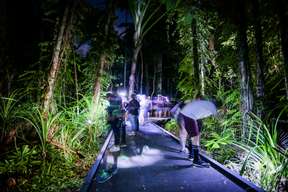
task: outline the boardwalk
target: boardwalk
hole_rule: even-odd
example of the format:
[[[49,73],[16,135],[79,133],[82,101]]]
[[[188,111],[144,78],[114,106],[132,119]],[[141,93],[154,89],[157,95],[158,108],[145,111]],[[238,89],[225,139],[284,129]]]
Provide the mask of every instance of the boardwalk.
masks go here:
[[[229,192],[235,192],[246,191],[212,167],[208,168],[200,168],[192,165],[192,162],[188,159],[186,154],[179,152],[179,144],[172,138],[152,123],[147,123],[146,125],[141,127],[141,134],[134,136],[128,136],[127,139],[128,146],[121,149],[121,152],[113,153],[106,150],[103,160],[101,162],[100,166],[97,170],[96,175],[106,166],[117,166],[117,172],[107,181],[103,183],[98,183],[95,176],[89,190],[95,192],[146,192],[172,192],[179,191],[183,192],[187,191],[208,192],[218,191]],[[114,142],[111,140],[109,144],[110,145]]]

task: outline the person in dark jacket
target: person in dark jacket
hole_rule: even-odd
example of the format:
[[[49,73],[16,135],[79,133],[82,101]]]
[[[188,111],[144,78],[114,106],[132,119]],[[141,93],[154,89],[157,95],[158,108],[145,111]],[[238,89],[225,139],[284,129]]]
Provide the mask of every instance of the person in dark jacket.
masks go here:
[[[133,93],[131,96],[131,99],[127,105],[127,108],[126,106],[128,113],[128,120],[130,121],[132,129],[132,134],[134,135],[136,131],[139,131],[139,121],[138,117],[139,115],[139,111],[140,105],[136,98],[136,94]]]
[[[122,101],[120,97],[119,97],[114,93],[109,92],[106,96],[109,103],[109,104],[106,110],[107,110],[108,115],[107,117],[107,121],[110,126],[112,129],[114,136],[114,146],[109,150],[112,152],[116,152],[120,150],[120,136],[121,138],[121,146],[126,146],[126,129],[124,123],[124,111],[122,107]]]

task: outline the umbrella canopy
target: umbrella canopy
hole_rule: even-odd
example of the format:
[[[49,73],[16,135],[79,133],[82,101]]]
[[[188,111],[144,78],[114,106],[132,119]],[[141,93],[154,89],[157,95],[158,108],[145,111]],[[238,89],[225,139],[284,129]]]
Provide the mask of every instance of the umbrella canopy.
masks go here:
[[[182,109],[180,112],[181,113],[186,116],[196,120],[205,118],[209,116],[214,115],[218,112],[217,111],[215,104],[213,102],[205,100],[195,100],[191,102],[186,104]]]

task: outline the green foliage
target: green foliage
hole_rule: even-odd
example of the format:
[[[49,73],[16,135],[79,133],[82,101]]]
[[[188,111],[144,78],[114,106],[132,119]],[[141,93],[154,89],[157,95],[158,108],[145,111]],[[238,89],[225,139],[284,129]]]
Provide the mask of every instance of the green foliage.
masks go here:
[[[180,57],[180,65],[178,69],[179,73],[179,82],[177,88],[181,94],[183,100],[194,98],[199,92],[199,85],[195,84],[197,82],[194,76],[193,60],[192,37],[193,37],[191,27],[192,19],[195,19],[197,24],[197,35],[199,62],[199,67],[202,67],[204,71],[204,83],[208,84],[215,81],[215,79],[211,79],[211,82],[206,76],[207,74],[211,74],[215,73],[215,68],[216,66],[208,65],[208,62],[214,61],[217,53],[213,50],[209,50],[209,41],[213,36],[212,34],[215,29],[214,26],[216,24],[212,23],[213,19],[217,20],[217,16],[212,14],[202,12],[201,10],[194,8],[193,9],[192,13],[185,11],[179,12],[177,26],[177,32],[179,33],[179,37],[178,44],[180,45],[180,49],[181,53],[178,57]],[[210,16],[211,20],[207,19],[208,14]],[[210,89],[209,87],[205,87],[205,89]],[[213,88],[212,86],[211,90],[215,90]],[[213,65],[217,65],[214,62]]]
[[[235,146],[242,150],[243,154],[242,158],[244,158],[241,164],[240,173],[252,180],[253,182],[257,183],[267,191],[272,191],[277,188],[277,186],[282,178],[287,178],[288,174],[287,167],[287,148],[286,151],[277,145],[278,134],[277,133],[277,125],[265,125],[258,117],[251,113],[251,120],[249,132],[249,137],[244,139],[243,141],[234,142]]]
[[[174,119],[172,119],[166,123],[165,124],[164,126],[166,130],[174,134],[175,135],[177,135],[179,128],[176,120]]]
[[[54,133],[57,128],[56,124],[59,117],[61,113],[58,113],[54,115],[52,113],[44,114],[38,109],[40,108],[34,108],[36,109],[32,109],[32,111],[26,111],[26,113],[20,116],[22,118],[28,121],[35,129],[37,133],[40,140],[42,151],[43,157],[46,158],[46,154],[48,146],[48,139],[52,139]]]
[[[41,159],[41,150],[39,150],[38,146],[30,147],[27,145],[23,145],[22,147],[17,149],[6,157],[6,160],[0,163],[0,174],[10,178],[14,178],[17,182],[16,191],[30,192],[47,191],[53,192],[56,191],[63,191],[69,189],[75,189],[79,188],[82,182],[84,177],[87,170],[83,170],[86,166],[91,164],[93,162],[89,159],[84,161],[76,160],[69,162],[62,158],[57,151],[51,148],[49,150],[50,158],[43,161],[39,159]],[[87,160],[87,164],[83,163]]]
[[[227,145],[231,144],[233,140],[233,132],[231,130],[227,129],[220,134],[219,134],[215,132],[211,134],[211,138],[206,142],[205,146],[209,152],[214,150],[224,148],[226,144]]]
[[[0,97],[0,124],[2,128],[1,131],[1,138],[0,140],[6,135],[10,128],[10,124],[11,124],[16,120],[17,116],[18,110],[17,106],[19,103],[20,98],[25,94],[20,92],[22,91],[20,90],[16,90],[12,92],[6,97]]]
[[[99,57],[104,51],[107,56],[107,70],[114,62],[115,58],[121,55],[116,51],[119,47],[116,35],[113,31],[113,25],[108,26],[111,30],[107,37],[103,38],[107,16],[100,10],[92,8],[87,8],[88,4],[79,1],[74,17],[69,18],[70,23],[61,48],[61,66],[57,80],[54,96],[55,113],[43,114],[39,107],[42,102],[45,85],[50,66],[55,37],[59,26],[59,19],[63,14],[63,6],[59,6],[60,1],[49,0],[38,3],[42,10],[37,10],[41,16],[47,32],[41,32],[41,40],[34,56],[39,56],[38,62],[29,65],[25,62],[24,72],[16,78],[20,82],[12,81],[13,86],[17,84],[25,88],[25,98],[25,103],[19,103],[19,99],[23,96],[23,92],[17,91],[6,97],[1,97],[0,108],[0,119],[2,130],[6,134],[12,124],[17,132],[17,141],[15,138],[15,146],[23,146],[1,155],[4,159],[0,164],[0,176],[16,178],[17,191],[62,191],[79,188],[84,177],[94,160],[107,129],[106,122],[106,102],[102,97],[95,111],[93,110],[92,99],[93,87],[99,67]],[[110,73],[106,72],[101,79],[101,97],[105,94],[104,90],[108,87],[111,81]],[[88,55],[79,54],[78,48],[87,43],[91,47]],[[3,85],[0,81],[0,85],[3,90]]]
[[[20,147],[22,148],[16,148],[16,151],[11,152],[11,154],[7,156],[5,160],[2,162],[0,162],[0,174],[3,175],[18,175],[16,174],[25,175],[29,175],[33,174],[33,168],[37,167],[42,164],[40,163],[42,162],[39,158],[39,154],[37,150],[37,146],[33,147],[32,148],[27,145],[24,145]]]
[[[229,159],[235,155],[235,151],[231,145],[233,143],[234,139],[234,133],[232,129],[225,129],[221,132],[220,133],[214,132],[212,132],[209,137],[210,138],[205,138],[205,140],[203,142],[206,149],[216,160],[222,163],[223,163],[228,159]]]
[[[78,189],[83,181],[83,175],[80,171],[82,170],[78,167],[77,167],[71,163],[67,163],[67,162],[57,158],[52,162],[46,162],[42,164],[41,170],[41,174],[36,175],[30,179],[30,181],[24,178],[22,178],[22,183],[26,185],[22,186],[23,191],[30,191],[34,192],[41,191],[53,192],[58,191],[63,191],[71,189]]]
[[[239,97],[239,90],[228,91],[224,92],[224,91],[219,90],[216,99],[220,103],[218,111],[216,118],[210,118],[204,119],[204,127],[202,133],[203,141],[202,141],[208,152],[217,160],[222,163],[230,159],[234,156],[236,152],[231,145],[233,141],[238,134],[240,135],[238,128],[241,120],[241,115],[239,111],[239,106],[240,104],[238,99]]]
[[[88,148],[94,148],[98,146],[100,141],[99,137],[103,136],[107,131],[107,128],[105,119],[106,113],[105,108],[106,104],[103,99],[97,107],[97,110],[93,110],[93,106],[92,97],[87,97],[83,96],[78,102],[75,102],[73,106],[64,108],[62,110],[63,112],[59,119],[60,129],[59,128],[54,138],[65,148],[68,149],[80,149],[85,150]],[[66,153],[71,153],[67,149]]]

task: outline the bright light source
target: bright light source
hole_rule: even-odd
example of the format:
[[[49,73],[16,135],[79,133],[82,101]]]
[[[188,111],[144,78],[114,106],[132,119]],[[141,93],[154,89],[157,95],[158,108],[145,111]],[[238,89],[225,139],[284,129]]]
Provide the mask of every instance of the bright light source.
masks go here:
[[[121,97],[126,97],[127,95],[127,91],[124,89],[120,89],[122,90],[117,91],[117,94]]]

